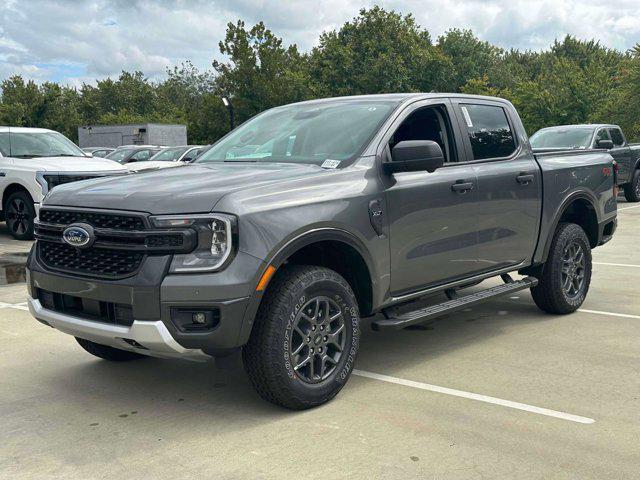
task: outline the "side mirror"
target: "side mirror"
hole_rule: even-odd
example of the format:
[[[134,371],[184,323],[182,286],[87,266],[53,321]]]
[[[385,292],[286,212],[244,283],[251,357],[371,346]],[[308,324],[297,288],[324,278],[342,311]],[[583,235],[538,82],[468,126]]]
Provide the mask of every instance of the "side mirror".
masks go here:
[[[443,166],[444,162],[444,157],[441,148],[438,143],[430,140],[412,140],[400,142],[394,146],[391,153],[392,157],[392,161],[383,164],[384,173],[391,174],[401,172],[407,172],[426,171],[430,173]]]
[[[613,148],[614,147],[613,140],[602,139],[597,141],[597,147],[609,150]]]

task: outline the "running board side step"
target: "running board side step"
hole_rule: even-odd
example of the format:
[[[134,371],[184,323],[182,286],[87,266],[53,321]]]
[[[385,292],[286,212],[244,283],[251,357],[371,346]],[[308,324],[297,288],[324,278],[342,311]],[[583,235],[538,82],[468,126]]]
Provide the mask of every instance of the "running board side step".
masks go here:
[[[371,322],[372,329],[376,331],[401,329],[409,326],[425,322],[430,320],[483,302],[497,297],[513,293],[522,290],[534,287],[538,284],[538,279],[534,277],[526,277],[517,281],[513,280],[508,276],[503,276],[505,283],[501,285],[471,294],[459,297],[452,295],[454,298],[448,301],[417,310],[405,313],[398,316],[388,316],[387,318]]]

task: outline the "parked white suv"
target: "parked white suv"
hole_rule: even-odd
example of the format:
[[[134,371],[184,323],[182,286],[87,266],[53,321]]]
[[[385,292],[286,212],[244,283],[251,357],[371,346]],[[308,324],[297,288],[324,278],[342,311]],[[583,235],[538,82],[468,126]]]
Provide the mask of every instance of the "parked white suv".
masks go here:
[[[0,126],[0,213],[7,224],[9,233],[16,239],[23,240],[33,239],[33,223],[42,200],[48,191],[59,184],[101,176],[124,174],[128,173],[126,168],[114,161],[101,158],[95,158],[86,154],[70,140],[60,133],[48,129]]]

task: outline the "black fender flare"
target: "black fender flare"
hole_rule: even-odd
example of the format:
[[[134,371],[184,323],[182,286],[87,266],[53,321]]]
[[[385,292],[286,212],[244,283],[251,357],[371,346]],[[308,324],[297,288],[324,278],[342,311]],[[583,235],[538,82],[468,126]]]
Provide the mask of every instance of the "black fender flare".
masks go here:
[[[597,200],[594,195],[587,191],[582,190],[573,193],[567,196],[556,210],[550,223],[550,227],[545,240],[541,261],[542,263],[546,262],[553,238],[561,217],[570,205],[577,200],[584,200],[588,202],[595,211],[597,223],[600,224],[600,215],[596,206],[597,204]]]
[[[376,289],[377,283],[377,275],[372,256],[362,240],[352,233],[339,227],[318,227],[296,234],[284,242],[264,263],[254,282],[254,287],[246,308],[238,341],[238,345],[244,345],[248,340],[252,330],[255,317],[265,291],[257,291],[256,287],[269,266],[273,266],[277,271],[291,255],[305,246],[322,241],[336,241],[341,242],[351,247],[358,252],[365,262],[371,282],[372,306],[378,305],[378,297]]]

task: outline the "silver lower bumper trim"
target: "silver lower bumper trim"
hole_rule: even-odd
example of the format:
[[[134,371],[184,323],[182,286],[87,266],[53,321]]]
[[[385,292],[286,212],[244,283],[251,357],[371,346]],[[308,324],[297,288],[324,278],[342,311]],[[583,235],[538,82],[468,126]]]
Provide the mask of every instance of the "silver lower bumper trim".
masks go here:
[[[184,348],[173,338],[162,321],[134,321],[131,326],[116,325],[83,319],[45,309],[37,299],[29,298],[28,303],[29,311],[35,318],[45,322],[54,328],[68,334],[101,344],[160,358],[180,358],[195,361],[205,361],[212,358],[201,350]],[[134,340],[145,348],[135,348],[123,339]]]

